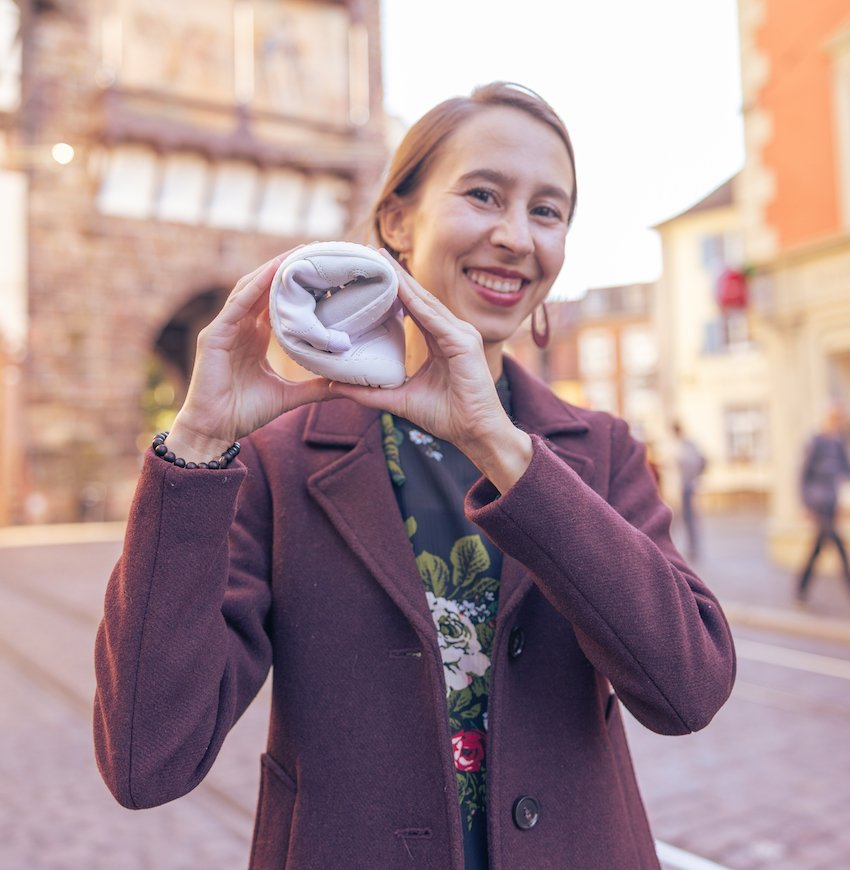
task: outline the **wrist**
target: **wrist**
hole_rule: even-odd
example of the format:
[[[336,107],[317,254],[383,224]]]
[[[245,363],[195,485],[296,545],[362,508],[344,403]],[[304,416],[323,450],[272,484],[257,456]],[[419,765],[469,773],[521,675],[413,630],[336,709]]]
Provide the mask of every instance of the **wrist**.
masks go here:
[[[175,454],[165,443],[170,432],[166,431],[158,434],[154,439],[151,446],[155,455],[164,461],[170,463],[179,468],[192,469],[198,468],[215,470],[227,468],[230,463],[237,457],[241,449],[239,443],[235,442],[218,456],[206,461],[201,460],[197,462]]]
[[[179,414],[166,438],[166,445],[169,451],[189,462],[207,462],[224,454],[233,443],[233,440],[218,438],[196,431],[181,421]]]
[[[515,427],[506,417],[506,426],[497,433],[487,438],[479,438],[470,449],[463,451],[482,473],[503,494],[524,474],[531,462],[533,455],[533,445],[529,434]]]

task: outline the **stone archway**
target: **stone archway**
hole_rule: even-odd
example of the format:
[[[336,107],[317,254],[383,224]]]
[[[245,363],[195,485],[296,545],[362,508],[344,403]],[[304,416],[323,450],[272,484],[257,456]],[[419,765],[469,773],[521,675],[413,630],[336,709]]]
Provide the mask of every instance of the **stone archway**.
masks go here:
[[[221,308],[227,295],[227,289],[214,287],[202,291],[193,296],[177,310],[159,332],[152,346],[148,359],[145,375],[146,381],[142,396],[142,424],[144,428],[139,440],[149,438],[158,431],[167,430],[185,398],[194,362],[198,334],[213,318]]]

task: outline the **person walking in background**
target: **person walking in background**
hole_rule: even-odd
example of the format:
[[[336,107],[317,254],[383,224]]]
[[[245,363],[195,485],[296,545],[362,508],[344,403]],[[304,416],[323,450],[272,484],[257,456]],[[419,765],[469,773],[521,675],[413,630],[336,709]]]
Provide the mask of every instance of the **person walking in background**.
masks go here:
[[[850,587],[850,565],[845,546],[839,534],[836,523],[839,487],[843,479],[850,478],[850,461],[842,435],[843,415],[838,405],[832,405],[827,412],[821,431],[813,436],[807,444],[801,471],[801,494],[803,503],[811,515],[816,525],[816,534],[812,548],[799,578],[797,593],[798,600],[804,601],[807,596],[815,565],[825,543],[830,540],[834,543],[841,560],[846,581]]]
[[[695,442],[686,436],[679,422],[674,422],[672,428],[676,441],[675,456],[680,482],[680,509],[682,522],[685,530],[686,550],[687,557],[692,560],[699,558],[700,544],[699,520],[696,509],[695,498],[699,480],[706,468],[705,456]]]

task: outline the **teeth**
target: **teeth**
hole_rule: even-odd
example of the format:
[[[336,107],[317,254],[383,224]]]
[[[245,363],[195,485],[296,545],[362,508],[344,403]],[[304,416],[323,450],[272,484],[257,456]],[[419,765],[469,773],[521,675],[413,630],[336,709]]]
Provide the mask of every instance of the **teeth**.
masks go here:
[[[522,279],[513,279],[497,278],[484,272],[474,270],[470,270],[466,273],[472,281],[492,291],[504,293],[516,293],[521,289],[522,283]]]

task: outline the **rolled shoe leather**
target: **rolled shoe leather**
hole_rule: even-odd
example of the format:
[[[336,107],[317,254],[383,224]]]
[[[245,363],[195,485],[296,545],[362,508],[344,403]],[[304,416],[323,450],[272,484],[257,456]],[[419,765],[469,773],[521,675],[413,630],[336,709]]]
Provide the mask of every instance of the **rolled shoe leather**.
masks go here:
[[[394,269],[381,255],[366,246],[348,242],[324,242],[303,246],[285,259],[275,274],[270,291],[270,315],[273,332],[280,345],[291,358],[310,371],[333,380],[377,387],[396,387],[405,381],[404,336],[401,307],[397,300],[398,280]]]

